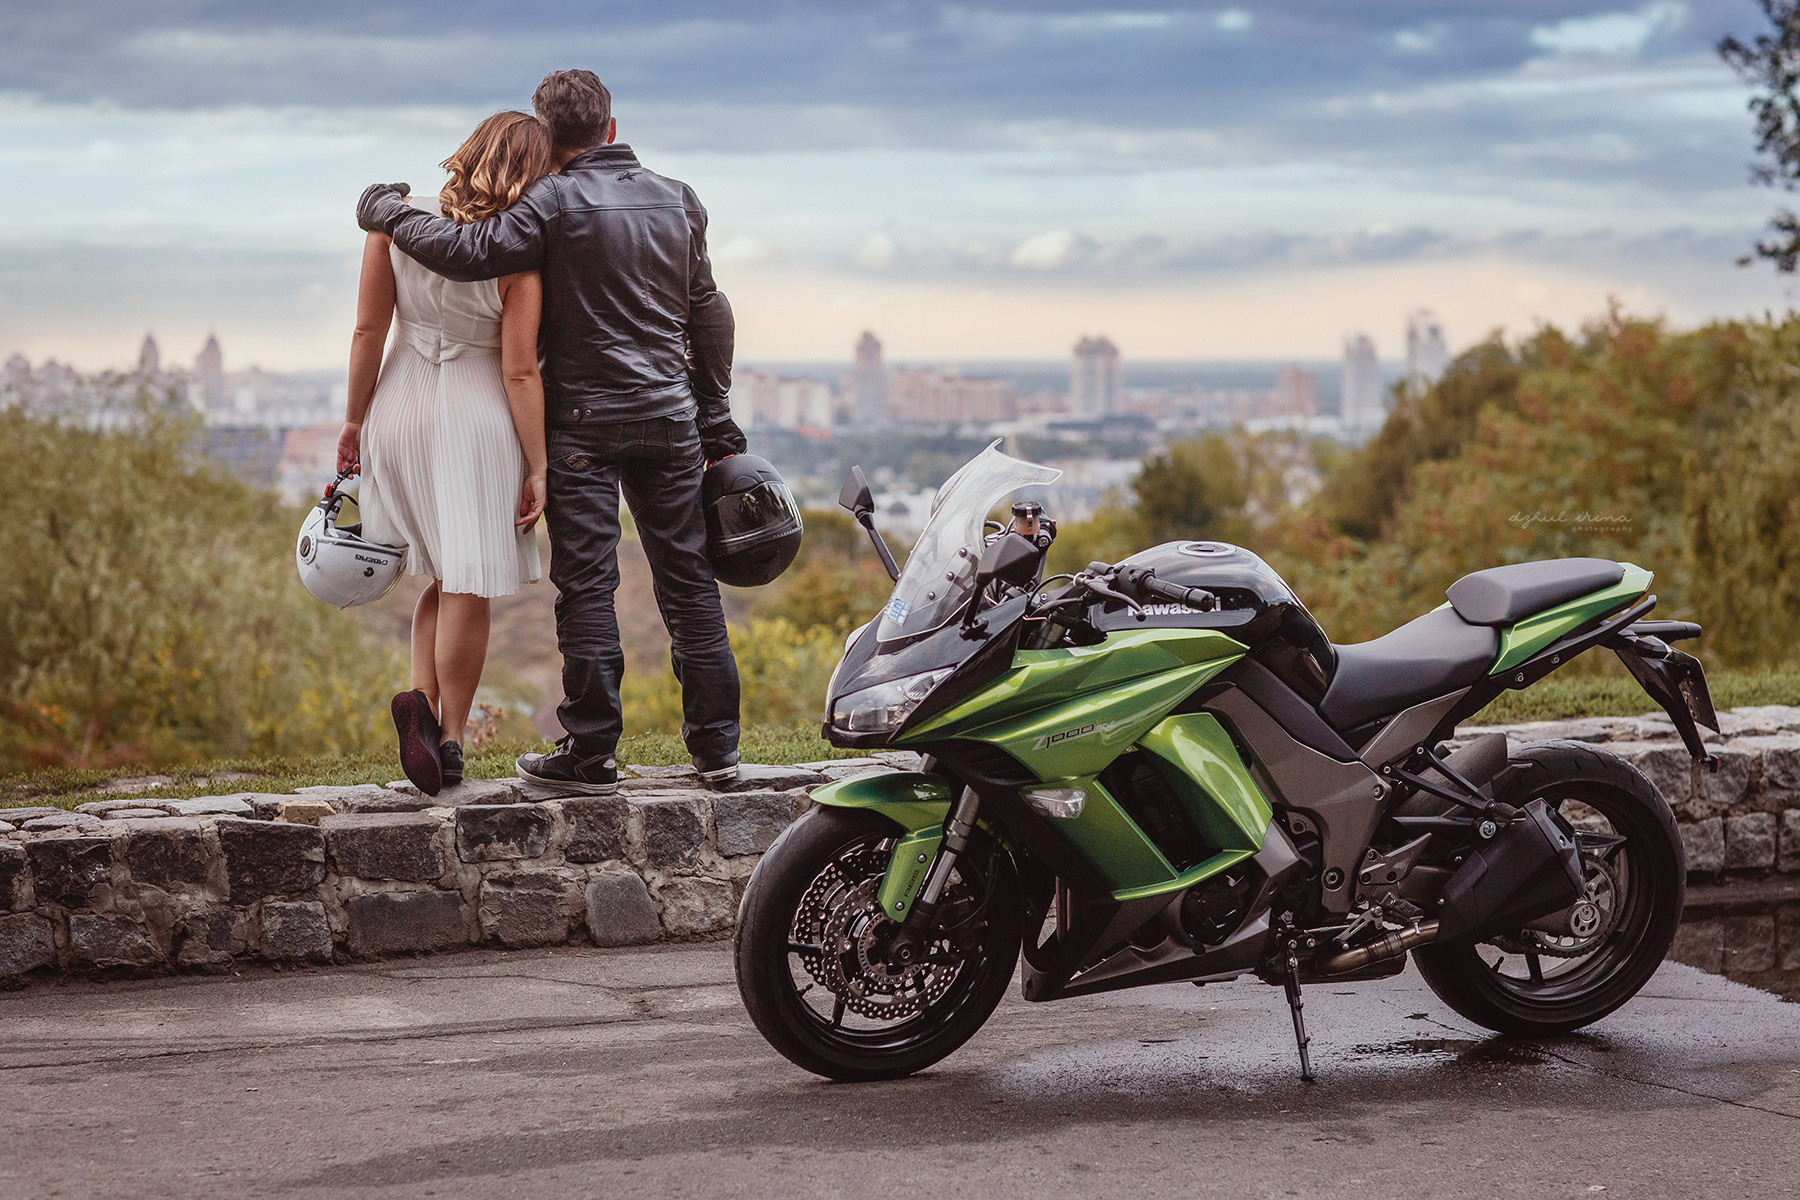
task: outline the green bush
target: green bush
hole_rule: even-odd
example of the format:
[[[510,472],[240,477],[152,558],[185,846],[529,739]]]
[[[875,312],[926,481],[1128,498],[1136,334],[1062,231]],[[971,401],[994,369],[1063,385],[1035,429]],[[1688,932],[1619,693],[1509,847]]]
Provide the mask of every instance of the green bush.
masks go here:
[[[87,767],[140,763],[170,764],[221,756],[359,752],[383,741],[387,695],[404,675],[396,654],[370,644],[351,618],[314,600],[298,582],[291,552],[301,515],[197,459],[193,449],[199,426],[171,405],[144,403],[132,429],[96,432],[0,409],[0,471],[16,482],[0,499],[0,694],[0,771],[49,766]]]

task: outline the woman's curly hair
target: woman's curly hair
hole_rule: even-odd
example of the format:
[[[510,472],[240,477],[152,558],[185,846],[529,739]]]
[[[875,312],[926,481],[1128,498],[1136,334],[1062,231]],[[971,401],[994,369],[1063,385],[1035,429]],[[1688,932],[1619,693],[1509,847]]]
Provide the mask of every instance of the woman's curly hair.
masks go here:
[[[551,137],[542,122],[530,114],[507,110],[487,118],[441,166],[450,173],[450,181],[440,190],[439,201],[445,215],[463,225],[484,220],[512,206],[532,183],[552,172]]]

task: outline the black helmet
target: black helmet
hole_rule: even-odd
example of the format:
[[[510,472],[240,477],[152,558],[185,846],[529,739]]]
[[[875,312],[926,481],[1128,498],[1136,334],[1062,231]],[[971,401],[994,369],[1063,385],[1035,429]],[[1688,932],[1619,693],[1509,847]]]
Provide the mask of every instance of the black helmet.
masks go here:
[[[804,525],[794,496],[771,463],[756,455],[739,453],[720,460],[705,471],[702,483],[702,496],[708,539],[708,555],[718,581],[737,587],[761,586],[774,580],[793,562],[801,543]]]

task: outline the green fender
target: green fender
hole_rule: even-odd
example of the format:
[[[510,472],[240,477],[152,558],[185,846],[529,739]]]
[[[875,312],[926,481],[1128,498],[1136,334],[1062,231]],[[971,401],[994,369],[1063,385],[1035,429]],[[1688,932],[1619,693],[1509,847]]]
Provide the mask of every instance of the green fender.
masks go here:
[[[898,823],[903,832],[892,856],[877,896],[891,920],[900,921],[923,881],[926,868],[937,851],[952,798],[951,787],[940,775],[921,773],[887,773],[851,777],[816,789],[811,795],[812,802],[825,806],[874,810]]]

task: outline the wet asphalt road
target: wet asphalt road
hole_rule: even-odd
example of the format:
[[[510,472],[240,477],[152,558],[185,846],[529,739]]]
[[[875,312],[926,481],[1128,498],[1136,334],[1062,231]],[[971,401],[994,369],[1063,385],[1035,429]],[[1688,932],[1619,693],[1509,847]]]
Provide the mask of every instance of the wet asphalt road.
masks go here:
[[[999,1196],[1775,1196],[1800,1192],[1800,1007],[1686,966],[1667,964],[1639,999],[1584,1034],[1531,1045],[1491,1039],[1448,1012],[1411,972],[1388,981],[1307,989],[1319,1083],[1300,1082],[1280,991],[1255,984],[1173,985],[1042,1006],[1010,998],[972,1043],[930,1073],[897,1083],[847,1086],[815,1080],[774,1055],[741,1013],[725,945],[631,951],[480,952],[398,964],[107,985],[46,986],[0,996],[0,1196],[192,1197]]]

